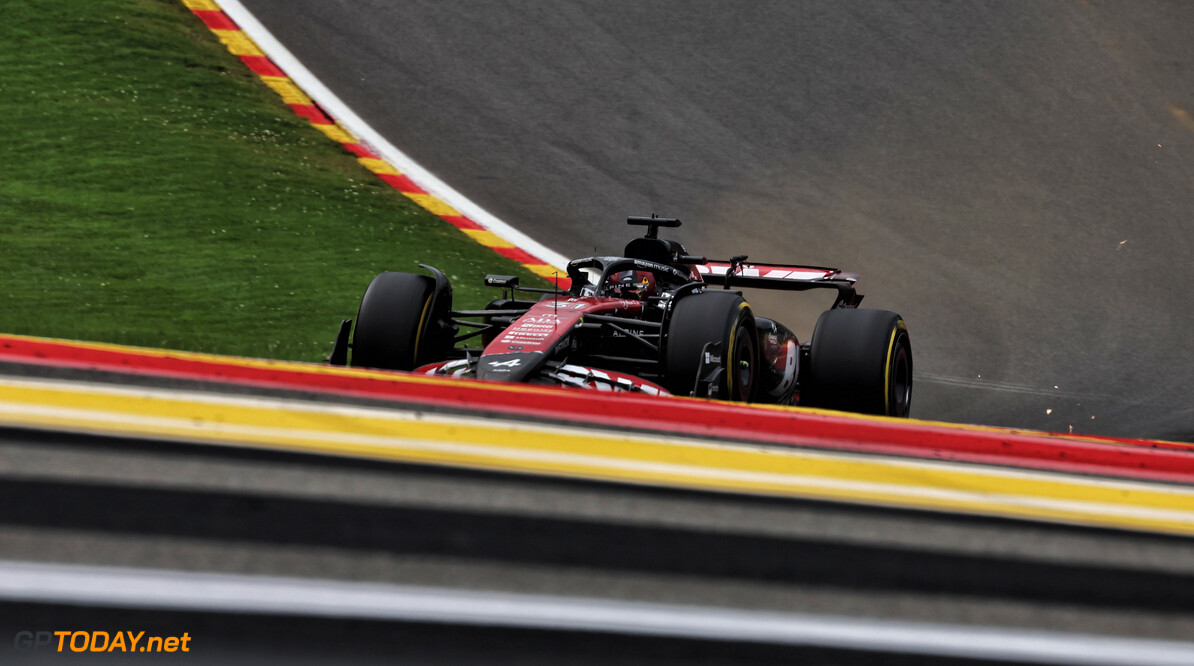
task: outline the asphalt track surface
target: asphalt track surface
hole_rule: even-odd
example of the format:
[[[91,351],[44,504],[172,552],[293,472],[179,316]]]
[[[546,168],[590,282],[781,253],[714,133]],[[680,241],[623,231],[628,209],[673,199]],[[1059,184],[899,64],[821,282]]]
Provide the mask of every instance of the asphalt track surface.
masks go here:
[[[866,306],[899,311],[910,325],[917,363],[914,417],[1120,436],[1193,440],[1194,313],[1188,287],[1194,280],[1194,71],[1194,4],[1165,2],[968,2],[964,3],[629,1],[499,2],[246,0],[244,4],[327,85],[394,144],[480,205],[563,254],[618,253],[630,233],[623,216],[655,212],[687,221],[677,235],[695,254],[838,266],[861,273]],[[789,321],[804,338],[824,304],[814,298],[751,296],[758,311]]]

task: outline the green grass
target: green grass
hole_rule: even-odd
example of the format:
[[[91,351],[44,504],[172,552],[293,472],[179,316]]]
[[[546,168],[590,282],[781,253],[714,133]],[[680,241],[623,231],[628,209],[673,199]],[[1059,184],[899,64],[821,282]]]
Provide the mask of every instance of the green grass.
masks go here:
[[[416,270],[417,261],[436,265],[451,277],[460,307],[479,307],[487,296],[479,285],[485,273],[518,274],[526,285],[541,282],[523,268],[490,252],[376,179],[339,146],[294,114],[176,0],[87,0],[83,2],[14,1],[6,4],[0,37],[0,229],[0,332],[315,362],[327,354],[340,319],[354,316],[362,292],[374,275],[384,270]]]

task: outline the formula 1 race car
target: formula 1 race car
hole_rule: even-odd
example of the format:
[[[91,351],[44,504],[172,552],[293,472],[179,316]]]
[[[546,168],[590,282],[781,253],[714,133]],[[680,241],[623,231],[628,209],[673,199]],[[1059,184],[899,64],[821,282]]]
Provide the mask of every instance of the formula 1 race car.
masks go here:
[[[621,257],[595,256],[572,260],[567,267],[567,290],[520,287],[518,277],[489,275],[484,283],[503,290],[503,298],[491,301],[483,310],[453,311],[452,288],[442,271],[420,264],[431,276],[390,271],[377,276],[365,291],[356,321],[343,321],[329,363],[343,365],[358,367],[411,371],[429,375],[710,398],[726,400],[808,406],[900,417],[908,416],[912,384],[912,357],[908,332],[902,317],[890,311],[857,309],[862,297],[853,287],[859,276],[832,268],[748,263],[744,255],[721,261],[690,255],[679,242],[658,238],[660,227],[679,227],[677,218],[628,217],[628,224],[648,227],[645,236],[631,240]],[[832,289],[837,292],[833,306],[819,317],[810,342],[802,344],[790,330],[773,319],[756,316],[741,292],[731,287],[789,290]]]

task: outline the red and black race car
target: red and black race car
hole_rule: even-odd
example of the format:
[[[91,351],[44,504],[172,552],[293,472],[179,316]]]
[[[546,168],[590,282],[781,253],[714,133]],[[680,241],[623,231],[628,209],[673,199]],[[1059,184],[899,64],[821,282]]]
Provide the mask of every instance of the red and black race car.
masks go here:
[[[432,375],[753,402],[808,406],[901,417],[908,416],[912,384],[912,356],[907,328],[898,313],[856,308],[863,297],[854,290],[858,276],[832,268],[748,263],[743,255],[722,262],[690,255],[679,242],[658,238],[659,227],[679,227],[680,220],[654,217],[628,217],[628,224],[648,227],[644,237],[632,239],[621,256],[591,256],[570,261],[566,270],[571,285],[565,290],[520,287],[517,277],[489,275],[485,284],[503,289],[503,298],[493,300],[483,310],[453,311],[451,284],[441,271],[421,264],[431,275],[393,272],[379,274],[364,293],[354,330],[350,319],[343,322],[329,362],[338,365],[352,366],[411,371]],[[801,343],[787,327],[772,319],[755,315],[742,293],[732,287],[788,290],[833,289],[837,292],[833,306],[819,317],[810,342]]]

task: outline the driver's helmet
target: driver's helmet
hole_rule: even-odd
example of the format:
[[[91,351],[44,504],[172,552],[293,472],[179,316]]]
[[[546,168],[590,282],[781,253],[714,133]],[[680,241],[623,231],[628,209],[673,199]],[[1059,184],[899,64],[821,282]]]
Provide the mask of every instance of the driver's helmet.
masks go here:
[[[610,292],[614,297],[621,298],[642,300],[657,295],[657,287],[654,275],[649,271],[643,271],[627,270],[613,275],[609,278]]]

